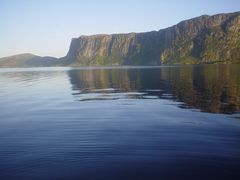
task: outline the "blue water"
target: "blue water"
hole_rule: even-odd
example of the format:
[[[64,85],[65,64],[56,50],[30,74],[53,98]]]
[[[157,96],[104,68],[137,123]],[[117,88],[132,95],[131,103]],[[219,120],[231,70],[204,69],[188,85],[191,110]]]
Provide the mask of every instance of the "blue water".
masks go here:
[[[18,69],[0,69],[0,179],[111,179],[137,180],[142,179],[239,179],[240,173],[240,67],[227,65],[208,65],[204,66],[182,66],[146,68],[135,67],[109,68],[40,68]]]

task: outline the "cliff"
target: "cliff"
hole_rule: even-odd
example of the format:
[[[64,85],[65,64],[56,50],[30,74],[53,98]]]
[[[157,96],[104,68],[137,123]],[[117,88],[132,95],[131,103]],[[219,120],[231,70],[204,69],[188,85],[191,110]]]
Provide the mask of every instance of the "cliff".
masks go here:
[[[65,58],[62,59],[66,65],[119,65],[149,65],[172,64],[188,64],[211,63],[240,63],[240,12],[235,13],[221,14],[210,16],[205,15],[195,18],[189,20],[183,21],[176,25],[162,30],[144,33],[115,34],[111,35],[104,35],[82,36],[81,37],[72,39],[69,51]]]
[[[163,34],[163,36],[167,37],[166,33],[172,38],[166,38],[164,43],[169,45],[167,45],[160,54],[161,63],[188,63],[192,64],[205,63],[240,63],[240,12],[235,13],[227,14],[220,14],[212,16],[203,16],[182,22],[177,25],[165,30],[159,32]]]
[[[156,65],[159,63],[155,60],[159,58],[160,43],[159,38],[159,32],[149,32],[147,33],[136,33],[124,34],[104,35],[82,36],[76,39],[73,39],[71,43],[69,52],[65,58],[65,62],[69,63],[73,65],[139,65],[152,64]]]
[[[72,39],[68,53],[65,57],[58,59],[50,57],[42,57],[31,55],[23,55],[5,58],[0,59],[0,67],[21,67],[44,66],[86,66],[123,65],[150,65],[173,64],[190,64],[223,63],[240,63],[240,12],[234,12],[236,13],[220,14],[212,16],[205,15],[188,20],[183,21],[171,27],[157,31],[142,33],[138,33],[103,35],[82,36]]]

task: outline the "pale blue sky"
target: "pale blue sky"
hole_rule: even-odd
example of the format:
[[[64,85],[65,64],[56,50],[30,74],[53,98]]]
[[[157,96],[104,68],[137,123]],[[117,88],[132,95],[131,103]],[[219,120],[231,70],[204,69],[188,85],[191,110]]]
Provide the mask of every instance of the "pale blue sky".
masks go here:
[[[179,21],[191,18],[205,14],[213,15],[219,13],[240,11],[240,0],[166,0],[121,0],[117,1],[113,0],[27,0],[0,0],[0,25],[1,29],[0,38],[0,57],[27,52],[43,56],[53,56],[60,57],[65,55],[68,50],[71,38],[83,35],[97,34],[102,33],[106,34],[113,33],[142,32],[162,29],[178,23]]]

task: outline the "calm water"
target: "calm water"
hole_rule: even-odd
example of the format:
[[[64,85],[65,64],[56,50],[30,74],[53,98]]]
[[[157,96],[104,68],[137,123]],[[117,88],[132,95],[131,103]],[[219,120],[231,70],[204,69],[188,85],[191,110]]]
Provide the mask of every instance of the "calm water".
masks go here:
[[[153,179],[239,179],[240,175],[240,66],[220,65],[159,67],[151,68],[105,68],[101,69],[93,68],[82,69],[58,68],[4,69],[0,69],[0,179],[96,179],[109,180],[122,179],[126,180]]]

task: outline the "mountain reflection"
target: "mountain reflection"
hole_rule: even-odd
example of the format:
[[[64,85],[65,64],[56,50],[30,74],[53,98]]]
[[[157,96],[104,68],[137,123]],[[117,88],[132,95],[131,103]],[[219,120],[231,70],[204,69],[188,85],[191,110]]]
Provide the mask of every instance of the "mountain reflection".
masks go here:
[[[239,65],[205,65],[203,66],[182,66],[153,68],[136,68],[104,69],[87,69],[77,70],[77,69],[69,71],[69,77],[72,84],[73,94],[77,99],[82,101],[91,100],[105,100],[130,98],[141,99],[169,99],[174,101],[183,102],[179,106],[182,108],[194,108],[199,109],[202,111],[218,113],[231,113],[240,112],[240,78]]]

